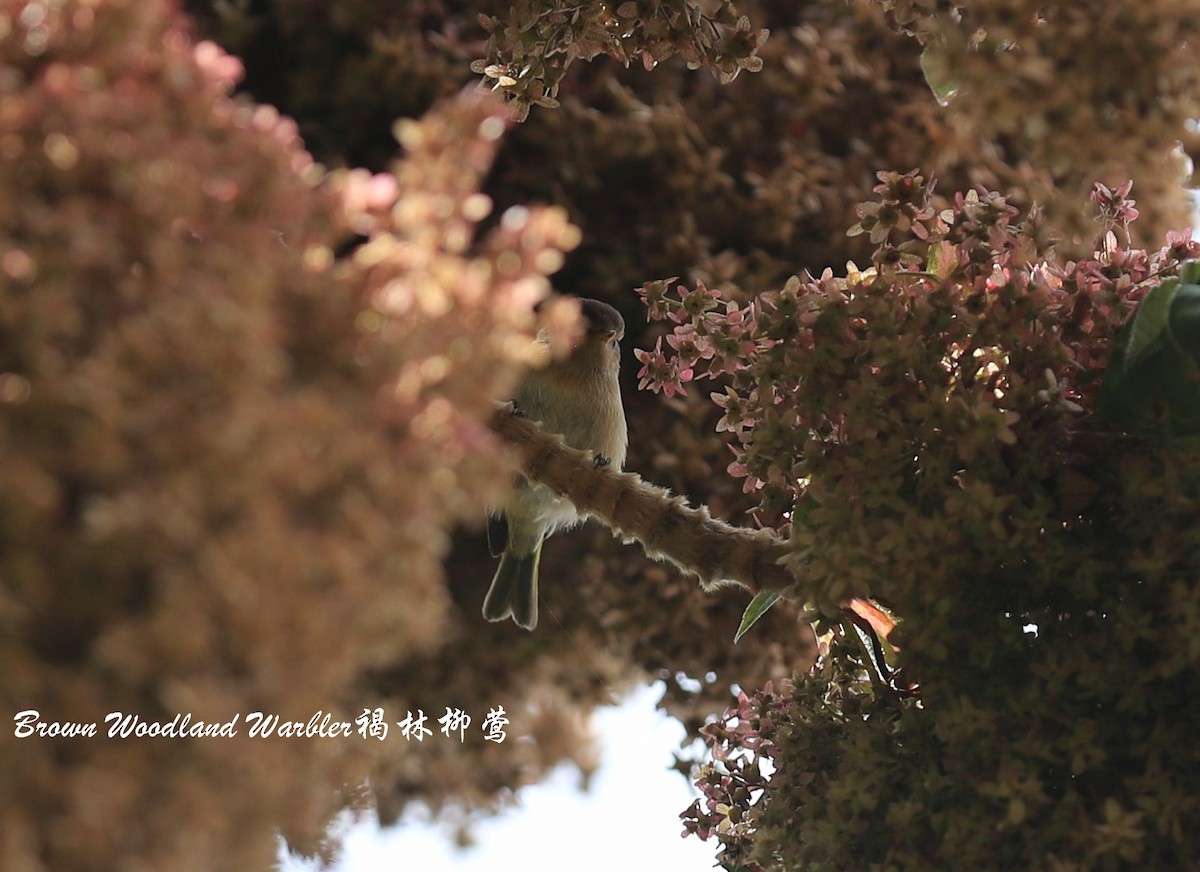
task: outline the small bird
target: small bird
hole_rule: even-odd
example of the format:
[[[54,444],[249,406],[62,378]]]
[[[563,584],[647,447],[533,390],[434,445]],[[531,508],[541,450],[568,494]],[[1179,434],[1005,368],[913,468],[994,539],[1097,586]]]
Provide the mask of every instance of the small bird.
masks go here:
[[[567,358],[530,373],[521,384],[514,399],[514,411],[539,423],[546,432],[561,435],[568,447],[595,452],[597,465],[609,464],[620,470],[624,462],[627,448],[627,426],[621,399],[619,381],[619,343],[624,334],[624,319],[614,307],[593,299],[579,299],[586,333]],[[488,538],[494,553],[502,557],[483,604],[483,616],[490,621],[501,621],[511,616],[520,627],[530,631],[537,625],[539,561],[544,540],[558,530],[572,526],[582,519],[570,501],[522,477],[499,514],[489,519]]]

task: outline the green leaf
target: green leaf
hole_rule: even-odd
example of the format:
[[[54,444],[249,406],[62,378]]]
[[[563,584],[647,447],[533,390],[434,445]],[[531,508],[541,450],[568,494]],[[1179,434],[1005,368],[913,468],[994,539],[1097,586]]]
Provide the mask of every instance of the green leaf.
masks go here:
[[[781,598],[781,593],[777,591],[764,589],[755,596],[745,610],[739,627],[734,638],[735,645],[749,629]]]
[[[956,249],[948,242],[942,240],[930,246],[925,273],[930,276],[939,279],[945,278],[951,274],[957,265]]]
[[[1193,362],[1200,364],[1200,283],[1188,282],[1184,280],[1173,298],[1169,320],[1169,327],[1172,341],[1181,352],[1188,355]]]
[[[920,66],[925,78],[939,105],[947,106],[958,90],[958,84],[953,78],[942,54],[931,52],[927,46],[920,56]]]
[[[1200,261],[1190,261],[1182,265],[1179,276],[1181,283],[1185,285],[1200,285]]]
[[[1130,432],[1154,436],[1177,436],[1200,435],[1200,283],[1200,264],[1188,263],[1181,271],[1181,279],[1167,279],[1143,298],[1130,321],[1120,333],[1098,397],[1098,409],[1101,414],[1119,423]]]
[[[1168,279],[1145,295],[1138,306],[1131,321],[1129,336],[1124,349],[1124,367],[1127,372],[1161,341],[1164,333],[1168,328],[1168,320],[1172,303],[1179,285],[1179,279]]]

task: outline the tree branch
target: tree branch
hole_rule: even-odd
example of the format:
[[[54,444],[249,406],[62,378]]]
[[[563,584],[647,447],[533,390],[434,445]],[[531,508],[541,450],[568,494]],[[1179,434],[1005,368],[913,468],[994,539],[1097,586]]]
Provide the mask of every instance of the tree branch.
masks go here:
[[[598,518],[627,543],[638,541],[649,557],[666,561],[698,577],[706,590],[734,582],[754,593],[766,588],[781,590],[793,586],[797,580],[778,561],[788,553],[784,542],[771,532],[733,526],[711,516],[706,507],[692,508],[684,498],[642,480],[637,474],[595,465],[593,455],[566,446],[559,436],[547,434],[535,422],[503,410],[492,419],[490,427],[517,451],[523,474],[570,500],[581,514]]]

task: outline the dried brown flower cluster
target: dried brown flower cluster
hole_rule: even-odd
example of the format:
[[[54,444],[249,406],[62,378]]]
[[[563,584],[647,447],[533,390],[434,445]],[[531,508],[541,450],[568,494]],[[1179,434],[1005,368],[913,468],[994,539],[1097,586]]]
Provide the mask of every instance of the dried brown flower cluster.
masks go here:
[[[603,53],[627,65],[636,58],[648,72],[663,61],[679,53],[692,69],[709,66],[721,83],[732,82],[743,69],[757,73],[764,65],[757,53],[770,32],[753,28],[747,15],[739,16],[731,0],[720,0],[709,15],[702,5],[684,0],[656,0],[652,2],[580,3],[521,0],[508,8],[504,21],[494,16],[480,15],[480,25],[490,34],[485,47],[486,57],[473,62],[470,69],[483,75],[488,84],[512,99],[517,117],[524,121],[533,105],[556,109],[560,104],[555,95],[570,64],[577,59],[590,60]]]
[[[1200,70],[1194,62],[1194,42],[1200,32],[1195,6],[1187,2],[1047,4],[1039,0],[932,3],[875,0],[924,46],[921,61],[931,85],[946,96],[954,124],[978,140],[995,142],[1003,159],[1029,167],[1029,196],[1046,203],[1060,190],[1080,202],[1095,180],[1117,184],[1130,175],[1136,178],[1141,197],[1157,203],[1174,200],[1200,151],[1193,120],[1200,116]]]

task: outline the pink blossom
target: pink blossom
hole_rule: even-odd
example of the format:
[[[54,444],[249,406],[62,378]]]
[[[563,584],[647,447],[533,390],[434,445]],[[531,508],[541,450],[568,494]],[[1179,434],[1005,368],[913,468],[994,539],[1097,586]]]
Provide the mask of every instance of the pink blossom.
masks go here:
[[[690,367],[681,369],[662,352],[662,336],[657,339],[654,351],[634,350],[635,357],[644,364],[638,373],[640,390],[648,388],[656,392],[660,390],[668,397],[672,397],[676,394],[687,395],[682,383],[693,380],[693,371]]]
[[[652,321],[663,320],[669,317],[671,310],[676,304],[668,300],[666,295],[671,285],[678,281],[678,277],[674,276],[665,279],[648,282],[635,290],[647,308],[647,320]]]

